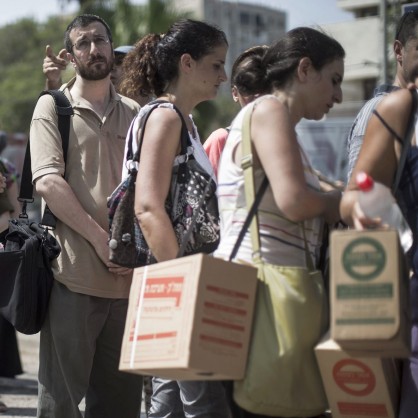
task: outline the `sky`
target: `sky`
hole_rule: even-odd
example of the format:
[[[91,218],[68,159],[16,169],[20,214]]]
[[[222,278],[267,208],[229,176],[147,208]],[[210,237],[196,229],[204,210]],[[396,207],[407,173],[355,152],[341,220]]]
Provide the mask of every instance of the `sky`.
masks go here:
[[[287,12],[288,24],[288,29],[304,25],[318,25],[328,23],[334,23],[352,19],[352,15],[338,8],[336,0],[241,0],[248,2],[255,2],[258,4],[266,5],[281,9]],[[64,13],[71,13],[77,9],[78,1],[72,0],[0,0],[0,27],[13,22],[21,18],[26,17],[34,18],[40,22],[44,21],[48,16]],[[132,0],[133,3],[142,3],[146,0]]]

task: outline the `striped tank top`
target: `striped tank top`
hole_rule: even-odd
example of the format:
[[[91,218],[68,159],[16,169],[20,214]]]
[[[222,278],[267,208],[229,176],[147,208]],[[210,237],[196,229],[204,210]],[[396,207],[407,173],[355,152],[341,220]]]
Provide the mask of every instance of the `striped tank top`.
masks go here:
[[[218,198],[221,221],[221,242],[214,255],[221,258],[229,258],[233,247],[247,215],[243,170],[233,160],[234,149],[241,141],[241,130],[246,107],[234,119],[221,159],[218,177]],[[259,227],[261,246],[261,256],[265,262],[278,265],[306,267],[305,248],[301,224],[286,219],[275,203],[270,185],[266,191],[258,209]],[[320,244],[322,239],[323,223],[322,217],[304,221],[305,232],[310,253],[316,265],[318,257]],[[247,231],[237,255],[237,259],[252,263],[252,245],[249,231]],[[313,171],[305,154],[300,147],[307,184],[319,191],[319,180]],[[265,175],[264,171],[260,168],[254,170],[255,190],[258,190]],[[275,96],[263,96],[254,103],[265,98]]]

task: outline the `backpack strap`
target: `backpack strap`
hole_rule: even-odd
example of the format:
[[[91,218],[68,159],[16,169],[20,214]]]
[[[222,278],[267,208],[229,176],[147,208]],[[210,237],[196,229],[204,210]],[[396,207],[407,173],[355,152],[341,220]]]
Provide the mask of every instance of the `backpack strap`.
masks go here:
[[[56,112],[58,116],[58,128],[61,136],[64,161],[66,164],[67,158],[71,117],[74,113],[71,104],[65,94],[60,90],[45,90],[39,95],[38,99],[45,94],[51,95],[54,99]],[[25,156],[22,174],[20,191],[18,200],[23,203],[22,212],[18,217],[27,218],[26,209],[27,203],[33,202],[33,190],[31,166],[30,144],[28,140]],[[41,224],[54,228],[56,224],[56,218],[46,205],[42,219]]]

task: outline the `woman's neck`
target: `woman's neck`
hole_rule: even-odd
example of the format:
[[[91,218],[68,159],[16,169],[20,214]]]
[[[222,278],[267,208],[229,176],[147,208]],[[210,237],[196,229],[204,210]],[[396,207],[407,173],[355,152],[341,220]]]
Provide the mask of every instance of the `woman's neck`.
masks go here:
[[[289,92],[282,90],[276,90],[273,94],[288,110],[289,114],[293,127],[295,127],[303,117],[300,104],[300,100],[296,100],[294,92]]]

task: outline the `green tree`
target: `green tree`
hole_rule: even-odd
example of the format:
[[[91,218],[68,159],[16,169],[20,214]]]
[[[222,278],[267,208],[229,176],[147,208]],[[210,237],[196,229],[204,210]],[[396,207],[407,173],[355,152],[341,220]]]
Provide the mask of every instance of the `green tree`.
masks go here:
[[[57,0],[63,5],[73,2],[79,3],[80,13],[92,13],[100,15],[108,22],[111,27],[114,39],[115,45],[132,44],[149,32],[153,32],[157,33],[165,31],[169,25],[180,18],[188,16],[188,13],[178,13],[175,9],[172,0],[150,0],[142,5],[132,4],[130,0]]]
[[[11,132],[28,132],[33,109],[39,94],[43,89],[45,81],[42,71],[42,65],[44,57],[45,46],[50,44],[57,53],[63,46],[63,35],[68,24],[74,16],[53,16],[43,23],[39,23],[32,19],[22,19],[15,23],[0,27],[0,38],[8,41],[0,43],[0,130]],[[179,14],[174,8],[171,0],[151,0],[142,5],[133,5],[130,0],[55,0],[62,4],[77,1],[80,6],[80,13],[92,13],[100,15],[110,24],[113,33],[115,45],[132,44],[149,32],[163,33],[171,23],[182,17],[191,17],[185,14]],[[224,99],[200,104],[197,109],[194,116],[202,138],[206,138],[210,131],[219,126],[226,126],[231,120],[230,114],[234,106]],[[71,68],[63,75],[63,80],[67,81],[74,74]]]
[[[63,41],[61,35],[58,39],[57,34],[63,34],[66,26],[62,19],[49,19],[45,24],[39,24],[31,19],[23,19],[14,24],[8,25],[0,28],[0,38],[8,41],[0,43],[0,129],[12,132],[18,131],[25,132],[29,130],[30,121],[34,105],[39,94],[43,89],[45,80],[41,70],[44,56],[45,44],[51,44],[57,49],[62,47]]]

